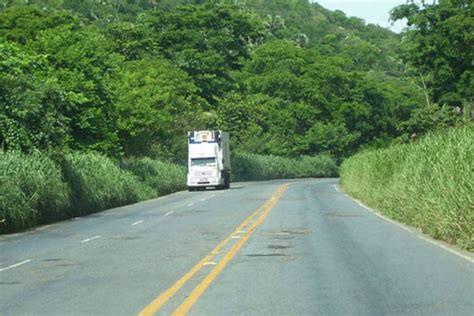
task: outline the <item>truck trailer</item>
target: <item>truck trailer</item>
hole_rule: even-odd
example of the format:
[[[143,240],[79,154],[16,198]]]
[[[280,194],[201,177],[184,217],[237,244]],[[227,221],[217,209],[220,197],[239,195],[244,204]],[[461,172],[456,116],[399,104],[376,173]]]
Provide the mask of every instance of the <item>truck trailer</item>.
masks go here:
[[[230,159],[230,155],[229,134],[219,130],[195,131],[188,132],[188,163],[187,186],[189,191],[203,190],[209,187],[214,187],[218,189],[228,189],[230,186],[230,176],[231,172]]]

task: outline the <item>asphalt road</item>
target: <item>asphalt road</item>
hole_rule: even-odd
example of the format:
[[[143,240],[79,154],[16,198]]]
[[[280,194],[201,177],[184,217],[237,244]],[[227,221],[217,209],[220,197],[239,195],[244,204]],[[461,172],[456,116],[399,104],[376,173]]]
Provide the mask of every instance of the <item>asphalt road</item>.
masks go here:
[[[337,179],[314,179],[308,180],[234,183],[229,191],[181,192],[157,199],[55,224],[30,232],[0,237],[0,315],[162,315],[187,313],[196,315],[474,315],[474,262],[472,254],[457,252],[436,244],[410,229],[377,216],[337,190]]]

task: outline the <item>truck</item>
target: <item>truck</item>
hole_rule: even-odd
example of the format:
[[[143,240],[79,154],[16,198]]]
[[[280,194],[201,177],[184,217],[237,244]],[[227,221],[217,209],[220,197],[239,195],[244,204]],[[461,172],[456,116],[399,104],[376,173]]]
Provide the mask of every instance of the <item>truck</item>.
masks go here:
[[[230,154],[229,133],[218,130],[203,130],[201,131],[194,131],[188,132],[188,163],[187,186],[189,191],[205,190],[208,187],[213,187],[217,189],[226,189],[230,188],[231,165],[230,164]]]

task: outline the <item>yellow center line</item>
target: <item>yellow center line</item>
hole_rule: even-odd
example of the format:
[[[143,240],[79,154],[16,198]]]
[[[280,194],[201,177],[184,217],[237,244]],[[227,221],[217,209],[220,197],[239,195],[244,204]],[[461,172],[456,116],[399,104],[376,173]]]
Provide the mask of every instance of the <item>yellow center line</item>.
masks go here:
[[[266,218],[270,213],[289,185],[287,184],[278,189],[276,196],[272,198],[262,214],[259,217],[249,228],[245,234],[232,248],[216,266],[195,288],[191,293],[173,313],[172,316],[177,316],[186,315],[190,309],[197,301],[216,278],[240,250],[259,225],[261,225]]]
[[[181,278],[173,285],[161,294],[139,313],[139,316],[149,316],[154,314],[181,288],[198,272],[204,267],[206,263],[210,261],[228,244],[232,237],[239,233],[258,215],[263,211],[262,215],[257,219],[247,231],[247,232],[239,241],[236,246],[240,244],[243,245],[255,228],[264,220],[266,216],[262,218],[263,215],[268,214],[286,189],[288,185],[287,184],[278,188],[271,198],[267,201],[253,213],[232,232],[228,237],[223,240],[205,257]],[[215,267],[218,268],[229,254],[227,254],[221,262]],[[242,247],[241,245],[238,249]],[[231,257],[228,261],[232,259]]]

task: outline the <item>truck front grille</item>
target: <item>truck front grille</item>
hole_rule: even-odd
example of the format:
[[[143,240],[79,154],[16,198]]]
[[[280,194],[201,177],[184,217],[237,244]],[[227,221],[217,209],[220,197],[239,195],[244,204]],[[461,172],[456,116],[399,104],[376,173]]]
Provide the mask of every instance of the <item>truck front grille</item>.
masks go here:
[[[195,171],[194,174],[195,177],[202,177],[200,178],[207,177],[213,177],[214,175],[212,171]]]

